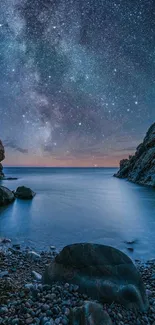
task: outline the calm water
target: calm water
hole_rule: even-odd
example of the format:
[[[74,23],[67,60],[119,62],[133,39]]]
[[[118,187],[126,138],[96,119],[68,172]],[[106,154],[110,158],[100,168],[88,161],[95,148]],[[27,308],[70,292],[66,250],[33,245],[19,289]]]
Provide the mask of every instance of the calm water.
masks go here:
[[[48,247],[53,244],[59,249],[65,245],[70,243],[87,241],[112,245],[123,250],[131,256],[144,259],[155,257],[155,190],[143,187],[112,177],[116,169],[104,168],[74,168],[6,168],[4,171],[7,176],[17,176],[19,180],[13,181],[3,181],[1,184],[11,189],[15,189],[20,185],[24,185],[32,188],[37,194],[32,201],[27,201],[17,200],[11,205],[4,208],[0,208],[0,237],[6,236],[10,238],[15,242],[21,243],[40,250]],[[135,249],[133,253],[129,252],[124,241],[133,239],[137,239],[137,243],[134,245]]]

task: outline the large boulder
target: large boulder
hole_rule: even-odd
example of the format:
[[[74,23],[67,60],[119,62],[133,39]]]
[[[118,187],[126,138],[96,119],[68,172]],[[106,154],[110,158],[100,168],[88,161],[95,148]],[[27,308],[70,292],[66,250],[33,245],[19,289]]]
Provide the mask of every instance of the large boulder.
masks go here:
[[[76,307],[71,310],[70,321],[70,325],[112,325],[112,322],[108,314],[104,311],[102,306],[99,304],[91,301],[87,301],[84,305],[80,307]]]
[[[0,164],[0,180],[4,178],[3,167],[1,163]]]
[[[56,256],[54,261],[50,265],[46,267],[43,277],[43,282],[47,284],[51,284],[54,282],[66,282],[79,285],[79,290],[84,293],[101,302],[107,302],[112,303],[113,301],[122,304],[128,308],[137,309],[143,311],[147,310],[148,306],[148,301],[142,279],[131,259],[124,253],[112,247],[103,245],[86,243],[82,243],[78,244],[75,244],[64,247],[62,251]]]
[[[129,180],[138,184],[147,185],[154,187],[155,187],[155,122],[149,129],[145,137],[143,142],[138,146],[136,152],[134,156],[130,156],[129,159],[124,159],[120,161],[120,168],[118,172],[113,176],[115,176],[119,178],[125,178]]]
[[[3,186],[0,186],[0,207],[3,206],[7,205],[13,202],[15,198],[13,193],[7,188]]]
[[[31,189],[24,186],[21,186],[16,189],[15,193],[14,193],[16,198],[25,199],[32,199],[35,195],[35,191],[34,193]]]

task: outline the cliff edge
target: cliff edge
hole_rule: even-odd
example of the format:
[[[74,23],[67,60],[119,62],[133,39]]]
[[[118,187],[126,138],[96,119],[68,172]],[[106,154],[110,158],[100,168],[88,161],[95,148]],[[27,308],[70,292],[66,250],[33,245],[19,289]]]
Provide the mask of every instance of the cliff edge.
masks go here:
[[[1,160],[2,162],[5,158],[5,152],[4,147],[0,139],[0,179],[4,177],[3,170],[3,165],[2,167]]]
[[[137,147],[135,155],[131,156],[129,156],[129,159],[124,159],[120,161],[120,167],[119,171],[113,176],[120,178],[125,178],[135,183],[155,187],[155,122],[149,129],[142,143]]]

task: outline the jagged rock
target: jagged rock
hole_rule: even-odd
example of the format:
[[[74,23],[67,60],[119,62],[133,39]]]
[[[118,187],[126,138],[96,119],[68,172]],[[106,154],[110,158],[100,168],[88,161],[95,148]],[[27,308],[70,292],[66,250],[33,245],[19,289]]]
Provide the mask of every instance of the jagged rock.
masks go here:
[[[35,195],[35,191],[34,193],[31,189],[24,186],[20,186],[22,187],[18,187],[14,194],[16,198],[25,199],[32,199]]]
[[[7,188],[3,186],[0,186],[0,207],[3,206],[7,205],[13,202],[15,198],[13,193]]]
[[[5,244],[11,243],[11,239],[5,238],[4,238],[0,240],[0,243]]]
[[[88,301],[86,301],[84,305],[80,307],[76,307],[71,310],[70,320],[70,324],[73,325],[112,325],[112,322],[108,314],[104,311],[102,306],[99,304],[94,302]]]
[[[86,243],[67,245],[55,258],[53,262],[48,266],[47,266],[43,275],[43,283],[47,284],[51,284],[54,282],[70,283],[79,285],[79,291],[86,294],[96,300],[96,299],[101,302],[107,302],[112,303],[113,301],[122,304],[128,308],[138,309],[144,312],[148,307],[148,302],[143,282],[138,271],[130,258],[122,252],[112,247],[103,245]]]
[[[144,139],[143,143],[140,144],[137,148],[136,152],[134,156],[130,156],[129,159],[127,159],[121,160],[120,164],[120,168],[118,172],[114,176],[118,177],[119,178],[125,178],[129,180],[138,184],[147,185],[154,187],[155,187],[155,122],[149,129]]]
[[[3,161],[5,157],[5,153],[3,144],[2,143],[0,139],[0,162]],[[0,163],[0,179],[4,177],[3,168],[2,164]]]

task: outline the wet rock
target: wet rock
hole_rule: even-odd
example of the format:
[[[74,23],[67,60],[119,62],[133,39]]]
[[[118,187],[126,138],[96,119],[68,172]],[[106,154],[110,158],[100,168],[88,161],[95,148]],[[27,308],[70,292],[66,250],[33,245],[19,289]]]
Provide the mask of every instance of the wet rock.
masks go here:
[[[18,244],[13,244],[13,248],[20,250],[20,245]]]
[[[37,193],[33,192],[30,188],[23,186],[21,186],[17,188],[14,194],[16,198],[23,199],[32,199],[35,195]]]
[[[143,185],[147,185],[150,186],[155,187],[155,122],[149,129],[145,137],[143,142],[138,146],[136,152],[134,156],[130,156],[129,159],[125,159],[120,161],[120,168],[118,172],[113,176],[115,176],[119,178],[126,178],[130,181]]]
[[[17,180],[19,178],[15,177],[5,177],[4,175],[3,180]]]
[[[128,250],[132,252],[135,250],[131,247],[127,247]]]
[[[4,147],[1,140],[0,141],[0,162],[4,160],[5,158],[5,152]],[[3,167],[1,163],[0,164],[0,179],[3,179],[4,175],[3,171]]]
[[[129,241],[125,241],[125,243],[131,245],[137,243],[137,239]]]
[[[37,253],[33,251],[29,251],[28,253],[28,257],[33,260],[37,260],[41,258],[40,254]]]
[[[108,314],[104,311],[102,306],[100,304],[93,302],[89,302],[89,301],[85,303],[84,306],[72,309],[70,319],[70,324],[73,325],[112,325],[112,322]]]
[[[0,278],[2,278],[9,275],[9,272],[7,271],[3,271],[1,272],[0,273]]]
[[[4,244],[11,243],[11,240],[7,238],[5,238],[1,240],[1,243]]]
[[[148,309],[148,301],[143,282],[139,273],[135,266],[129,257],[122,252],[112,247],[96,244],[83,243],[85,244],[75,244],[66,246],[56,257],[54,261],[47,267],[43,276],[43,282],[49,284],[53,284],[54,281],[66,282],[79,285],[80,292],[84,293],[101,302],[115,302],[123,304],[128,308],[138,309],[142,311]]]
[[[50,246],[51,251],[52,250],[55,250],[57,248],[54,246]]]
[[[8,308],[6,307],[0,307],[0,315],[3,315],[7,313],[8,312]]]
[[[41,275],[37,272],[36,271],[32,271],[32,274],[33,278],[34,278],[39,281],[41,281],[42,277],[42,275]]]
[[[0,207],[3,206],[7,205],[13,202],[15,198],[13,193],[7,188],[3,186],[0,186]]]

